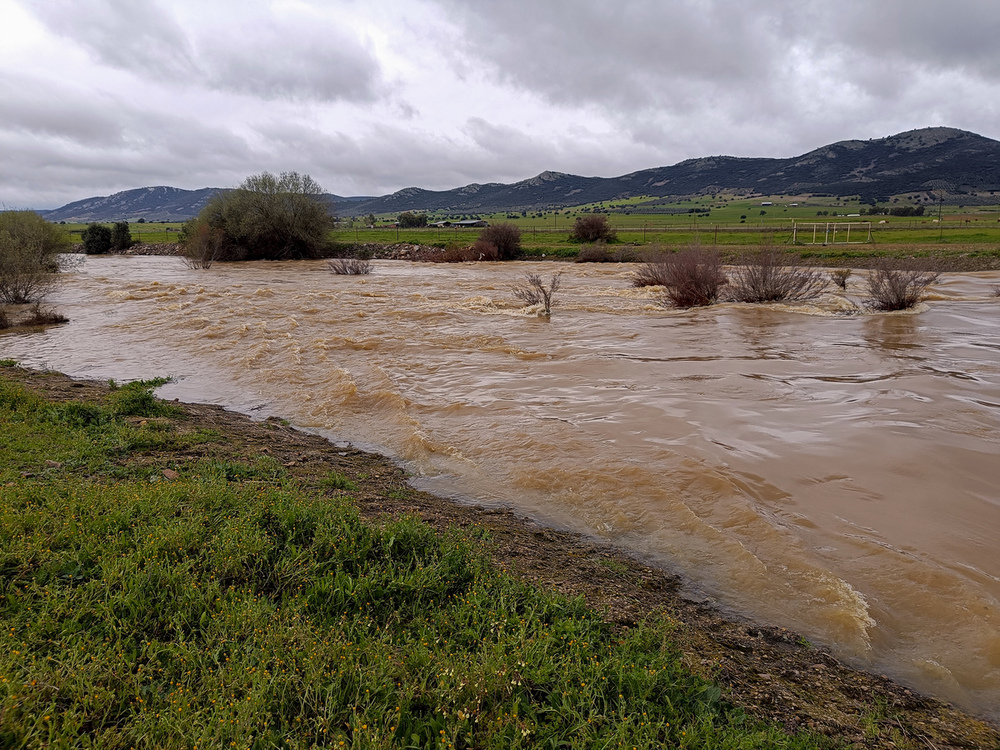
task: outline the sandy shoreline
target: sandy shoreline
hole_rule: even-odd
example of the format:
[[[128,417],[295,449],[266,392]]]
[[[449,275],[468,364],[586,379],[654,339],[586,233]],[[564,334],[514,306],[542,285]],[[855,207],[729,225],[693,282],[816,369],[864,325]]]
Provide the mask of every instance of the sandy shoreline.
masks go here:
[[[879,676],[852,669],[821,648],[813,647],[793,632],[764,625],[724,613],[684,595],[681,579],[636,560],[623,550],[590,541],[582,536],[544,527],[511,511],[464,505],[411,488],[403,471],[383,456],[335,446],[321,437],[301,432],[272,417],[263,423],[213,405],[182,404],[188,425],[215,430],[246,455],[267,454],[279,460],[292,474],[306,481],[335,470],[349,476],[360,488],[356,494],[358,506],[367,517],[418,516],[437,529],[478,527],[489,532],[492,554],[495,563],[542,587],[585,598],[588,604],[620,627],[628,627],[655,612],[665,612],[677,622],[676,641],[692,671],[717,681],[725,697],[751,714],[779,722],[788,729],[805,728],[838,737],[859,747],[1000,747],[1000,728]],[[57,400],[101,398],[108,390],[105,383],[75,380],[61,374],[6,368],[1,373]],[[179,452],[141,458],[170,469],[199,458]]]

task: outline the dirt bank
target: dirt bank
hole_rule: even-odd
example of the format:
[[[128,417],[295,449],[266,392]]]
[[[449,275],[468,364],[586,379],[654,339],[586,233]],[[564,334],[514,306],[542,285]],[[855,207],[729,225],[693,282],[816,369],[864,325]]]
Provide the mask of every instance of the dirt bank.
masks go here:
[[[692,670],[716,680],[727,699],[754,715],[778,721],[789,729],[804,727],[840,738],[858,748],[1000,748],[1000,729],[878,676],[851,669],[823,650],[811,646],[794,633],[727,616],[684,595],[680,579],[632,559],[626,552],[536,524],[509,511],[462,505],[410,488],[405,474],[384,457],[332,445],[325,440],[296,430],[273,418],[261,423],[215,406],[183,404],[185,417],[179,420],[181,429],[212,429],[223,435],[231,451],[242,456],[271,455],[308,486],[335,470],[349,476],[361,489],[356,493],[361,511],[371,517],[415,514],[437,528],[476,526],[488,530],[496,563],[539,585],[571,595],[580,595],[619,627],[627,627],[657,610],[666,610],[678,623],[676,640]],[[6,368],[3,373],[56,400],[100,398],[108,391],[103,383],[73,380],[63,375]],[[129,458],[173,470],[199,458],[201,447],[186,452],[156,453]]]

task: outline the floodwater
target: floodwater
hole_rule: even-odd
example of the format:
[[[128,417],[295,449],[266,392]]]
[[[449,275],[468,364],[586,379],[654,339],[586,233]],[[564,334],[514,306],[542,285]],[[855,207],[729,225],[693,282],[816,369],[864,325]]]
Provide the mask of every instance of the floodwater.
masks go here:
[[[127,379],[171,375],[176,380],[159,391],[165,397],[217,403],[260,417],[278,415],[329,438],[383,451],[409,468],[421,488],[483,504],[507,505],[542,521],[613,542],[686,577],[693,592],[725,608],[798,631],[849,661],[991,717],[1000,717],[1000,300],[991,294],[1000,274],[947,274],[934,286],[932,298],[908,314],[847,314],[860,293],[860,276],[852,277],[848,297],[831,293],[811,305],[725,305],[690,311],[666,311],[649,291],[630,288],[627,265],[506,264],[444,265],[377,262],[370,277],[335,276],[320,262],[256,263],[191,270],[174,258],[89,257],[50,300],[72,322],[41,332],[0,337],[0,356],[82,377]],[[551,320],[517,306],[509,288],[528,271],[548,274],[564,271]]]

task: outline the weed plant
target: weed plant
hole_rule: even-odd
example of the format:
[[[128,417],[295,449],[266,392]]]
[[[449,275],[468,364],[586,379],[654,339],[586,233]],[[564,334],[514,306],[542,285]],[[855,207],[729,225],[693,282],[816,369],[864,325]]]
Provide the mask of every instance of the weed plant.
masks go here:
[[[416,519],[365,523],[345,493],[354,487],[331,476],[339,494],[305,492],[275,464],[217,455],[182,467],[171,482],[146,471],[151,456],[180,440],[175,422],[135,419],[170,410],[150,402],[150,386],[122,386],[108,403],[51,404],[0,375],[0,483],[0,746],[135,748],[452,747],[456,748],[625,747],[805,748],[834,744],[755,723],[721,701],[718,688],[688,673],[670,639],[673,622],[663,615],[624,633],[575,600],[533,588],[488,564],[474,535],[438,534]],[[93,455],[114,447],[119,473],[103,470]]]

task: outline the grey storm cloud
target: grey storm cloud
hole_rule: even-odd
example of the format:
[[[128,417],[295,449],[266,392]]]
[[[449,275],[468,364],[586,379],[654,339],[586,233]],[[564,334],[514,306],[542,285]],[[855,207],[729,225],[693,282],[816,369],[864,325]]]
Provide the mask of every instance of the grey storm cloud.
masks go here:
[[[164,4],[149,0],[138,4],[125,0],[95,0],[83,4],[72,0],[32,0],[31,5],[40,20],[55,32],[74,41],[106,65],[157,80],[257,96],[264,99],[297,98],[323,101],[369,101],[375,98],[381,78],[379,62],[364,43],[339,26],[320,22],[308,14],[276,14],[267,6],[256,2],[258,13],[250,23],[238,13],[221,23],[183,24]]]
[[[1000,32],[1000,3],[980,1],[826,0],[545,0],[143,0],[0,0],[0,203],[48,206],[98,193],[162,183],[188,188],[236,185],[249,173],[290,169],[310,174],[328,190],[341,194],[384,194],[409,185],[442,190],[474,182],[513,182],[549,170],[608,176],[712,154],[790,157],[840,139],[880,137],[912,128],[945,125],[1000,137],[1000,56],[993,51]]]

